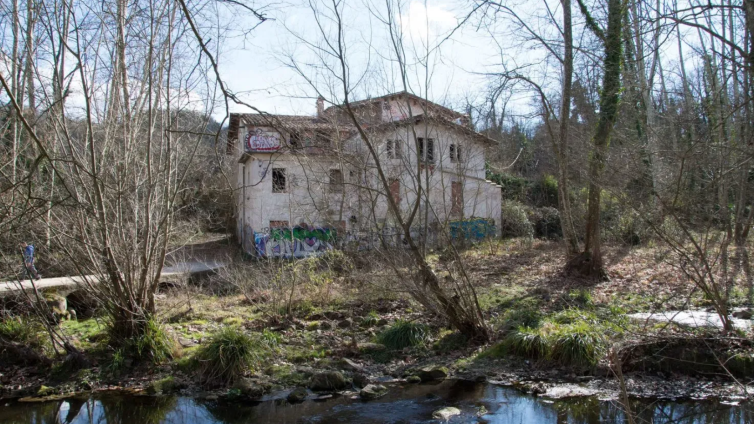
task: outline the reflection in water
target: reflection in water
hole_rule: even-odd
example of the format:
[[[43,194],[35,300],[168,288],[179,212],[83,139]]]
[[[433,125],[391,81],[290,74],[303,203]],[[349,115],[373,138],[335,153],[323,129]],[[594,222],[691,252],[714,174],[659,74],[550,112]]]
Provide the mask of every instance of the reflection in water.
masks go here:
[[[326,424],[331,423],[430,423],[433,410],[446,406],[454,406],[460,408],[463,414],[450,422],[502,424],[519,423],[588,424],[625,422],[625,417],[618,404],[591,398],[583,398],[561,401],[550,401],[525,395],[509,388],[458,381],[446,381],[438,384],[409,385],[402,388],[392,386],[388,395],[375,401],[365,402],[344,397],[337,397],[323,402],[313,401],[292,405],[282,399],[248,404],[202,401],[184,397],[159,397],[110,395],[94,398],[72,398],[64,401],[37,403],[12,403],[0,407],[0,423],[19,424],[158,424],[229,424],[274,423],[279,424],[312,423]],[[638,423],[666,423],[703,424],[720,423],[741,424],[754,422],[754,405],[730,406],[712,402],[653,402],[635,399],[630,405]],[[486,411],[480,418],[480,411]]]

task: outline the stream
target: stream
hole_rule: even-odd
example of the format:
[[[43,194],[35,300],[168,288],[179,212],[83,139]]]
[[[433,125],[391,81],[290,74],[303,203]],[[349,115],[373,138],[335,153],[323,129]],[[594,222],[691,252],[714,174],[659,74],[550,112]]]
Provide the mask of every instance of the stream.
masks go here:
[[[177,396],[145,396],[104,394],[55,401],[25,403],[6,401],[0,405],[0,424],[55,424],[64,423],[131,424],[165,424],[320,423],[435,423],[443,422],[432,418],[433,411],[449,406],[460,408],[461,414],[450,419],[450,423],[503,423],[507,424],[530,423],[621,423],[628,422],[623,411],[615,401],[586,397],[563,400],[551,400],[524,394],[512,388],[483,383],[455,380],[447,380],[437,384],[389,386],[389,393],[382,398],[366,402],[349,396],[336,395],[326,400],[309,400],[296,404],[289,404],[285,399],[286,392],[256,402],[234,403]],[[750,403],[729,404],[713,401],[691,401],[679,402],[633,399],[630,404],[637,423],[754,423],[754,405]]]

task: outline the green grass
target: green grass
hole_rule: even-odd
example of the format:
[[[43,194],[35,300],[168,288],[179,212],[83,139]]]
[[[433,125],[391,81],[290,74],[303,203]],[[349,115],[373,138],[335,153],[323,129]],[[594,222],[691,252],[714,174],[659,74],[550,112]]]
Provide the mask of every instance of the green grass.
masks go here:
[[[14,316],[6,316],[0,323],[0,336],[8,341],[18,343],[32,347],[41,347],[44,343],[44,339],[42,334],[44,330],[43,326],[38,322],[33,320]]]
[[[514,329],[508,331],[503,341],[481,353],[479,358],[490,357],[497,358],[513,355],[530,359],[547,361],[569,366],[588,367],[596,365],[605,354],[608,339],[619,334],[622,330],[620,324],[626,316],[613,313],[612,309],[598,316],[595,312],[572,309],[568,309],[541,320],[536,327],[521,325]],[[515,322],[524,320],[531,316],[526,313],[514,313],[506,322],[510,325]]]
[[[606,344],[603,335],[596,331],[594,327],[585,322],[580,322],[564,326],[557,327],[549,337],[550,341],[550,355],[551,359],[562,364],[568,365],[587,366],[595,366],[604,354]]]
[[[161,364],[166,362],[174,357],[177,348],[175,342],[169,334],[154,320],[148,320],[142,334],[134,340],[130,340],[126,345],[129,352],[136,360],[148,360],[154,364]]]
[[[262,360],[265,355],[266,346],[240,330],[232,327],[226,327],[213,335],[208,343],[197,350],[195,357],[199,365],[199,372],[203,382],[210,385],[221,384],[230,384],[243,375],[248,369]]]
[[[413,322],[399,320],[394,324],[377,336],[377,341],[392,350],[398,350],[410,347],[414,347],[424,345],[430,336],[429,328],[425,325]]]
[[[550,351],[550,346],[546,334],[539,330],[528,327],[520,327],[516,330],[508,334],[503,343],[504,350],[516,355],[534,359],[539,359],[547,357]]]

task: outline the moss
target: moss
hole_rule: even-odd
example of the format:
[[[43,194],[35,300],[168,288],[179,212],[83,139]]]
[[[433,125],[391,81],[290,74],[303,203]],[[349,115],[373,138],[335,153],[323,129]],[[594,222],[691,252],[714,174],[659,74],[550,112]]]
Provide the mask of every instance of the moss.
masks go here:
[[[433,349],[439,353],[447,353],[461,349],[468,345],[468,338],[463,333],[449,331],[440,334],[440,338],[433,344]]]
[[[235,326],[243,325],[244,321],[242,318],[238,317],[227,317],[222,320],[223,325]]]
[[[177,384],[172,376],[169,376],[155,381],[150,384],[147,389],[147,393],[153,395],[167,394],[173,392],[177,388]]]

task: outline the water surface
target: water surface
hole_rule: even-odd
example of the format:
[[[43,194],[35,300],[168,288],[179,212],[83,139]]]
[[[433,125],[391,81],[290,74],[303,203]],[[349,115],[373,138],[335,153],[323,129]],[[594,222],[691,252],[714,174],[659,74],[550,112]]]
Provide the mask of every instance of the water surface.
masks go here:
[[[432,418],[432,412],[446,406],[454,406],[462,410],[462,415],[454,418],[449,422],[510,424],[525,423],[563,423],[586,424],[626,422],[622,409],[614,401],[601,401],[594,397],[555,401],[529,396],[507,387],[449,380],[438,384],[392,386],[388,395],[380,399],[367,402],[345,396],[338,396],[322,401],[310,400],[292,405],[281,399],[252,403],[234,403],[202,400],[177,396],[156,397],[140,396],[106,395],[41,403],[20,403],[10,402],[0,406],[0,423],[23,424],[95,423],[100,424],[236,424],[259,423],[285,424],[304,423],[357,423],[361,424],[392,423],[437,423]],[[754,406],[750,404],[728,405],[713,401],[679,402],[635,400],[630,405],[640,423],[726,423],[737,424],[754,423]]]

